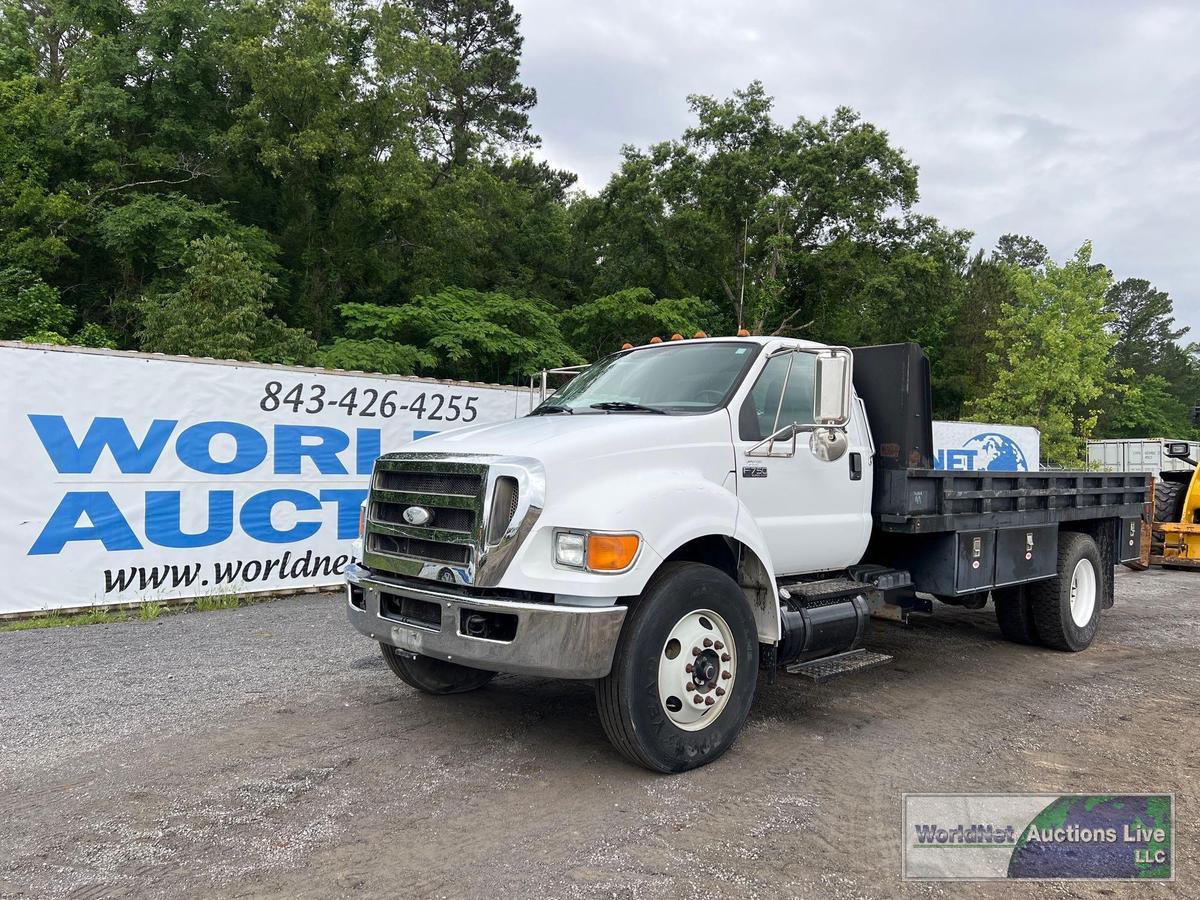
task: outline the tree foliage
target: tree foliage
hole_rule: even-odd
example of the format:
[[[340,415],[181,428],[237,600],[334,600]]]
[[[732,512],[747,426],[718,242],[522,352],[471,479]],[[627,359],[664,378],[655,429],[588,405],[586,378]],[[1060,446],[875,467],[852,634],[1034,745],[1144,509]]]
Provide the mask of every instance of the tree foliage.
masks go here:
[[[1101,271],[1083,273],[1078,257],[1058,267],[1044,244],[1029,235],[1004,235],[990,253],[970,251],[971,235],[918,212],[918,167],[884,130],[847,107],[783,123],[763,85],[755,81],[728,97],[691,96],[689,125],[677,137],[646,147],[625,146],[617,171],[596,194],[575,191],[575,176],[530,155],[540,141],[529,123],[537,93],[521,79],[521,16],[504,0],[0,0],[0,337],[510,382],[536,368],[590,359],[654,335],[753,332],[798,335],[848,346],[917,339],[931,356],[936,414],[1014,418],[1042,426],[1051,456],[1070,460],[1092,424],[1104,435],[1198,436],[1188,413],[1200,400],[1200,351],[1173,322],[1172,299],[1143,279],[1125,278],[1094,305]],[[1102,370],[1084,365],[1080,345],[1099,354]]]
[[[267,312],[266,299],[276,279],[259,269],[248,253],[228,237],[216,236],[194,240],[189,250],[188,263],[179,286],[174,291],[146,293],[141,300],[142,325],[139,336],[143,348],[156,352],[230,359],[309,363],[316,349],[313,341],[302,330],[291,328]]]
[[[1091,434],[1098,415],[1098,402],[1105,390],[1109,368],[1108,353],[1115,341],[1106,328],[1112,318],[1105,308],[1105,297],[1112,279],[1105,267],[1091,265],[1091,245],[1085,243],[1064,266],[1046,258],[1038,268],[1026,268],[1005,262],[1011,280],[1013,295],[1002,304],[991,336],[996,348],[988,355],[996,375],[990,391],[967,404],[968,416],[978,421],[996,421],[1040,427],[1043,458],[1070,467],[1085,460],[1084,442]]]

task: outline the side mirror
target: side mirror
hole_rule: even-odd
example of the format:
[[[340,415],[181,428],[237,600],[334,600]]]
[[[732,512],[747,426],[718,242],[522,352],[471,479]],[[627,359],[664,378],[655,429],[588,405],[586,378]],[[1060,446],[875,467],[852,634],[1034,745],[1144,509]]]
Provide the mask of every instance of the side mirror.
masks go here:
[[[822,351],[817,357],[814,390],[814,414],[815,424],[827,427],[845,427],[849,422],[851,413],[852,357],[849,350],[837,348]]]
[[[1167,457],[1178,459],[1187,459],[1190,454],[1190,445],[1186,442],[1170,442],[1165,444],[1164,448],[1164,452]]]

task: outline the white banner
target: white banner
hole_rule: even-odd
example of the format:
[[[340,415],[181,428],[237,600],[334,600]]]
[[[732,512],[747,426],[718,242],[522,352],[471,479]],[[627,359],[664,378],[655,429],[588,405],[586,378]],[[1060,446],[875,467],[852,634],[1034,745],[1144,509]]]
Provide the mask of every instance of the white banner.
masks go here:
[[[100,351],[4,344],[0,345],[0,432],[3,436],[5,501],[0,523],[0,551],[6,588],[0,594],[0,613],[339,584],[375,457],[422,436],[467,424],[510,420],[529,411],[528,392],[515,388]]]
[[[936,469],[971,471],[1038,471],[1040,458],[1040,433],[1036,427],[952,421],[934,421],[933,436]]]

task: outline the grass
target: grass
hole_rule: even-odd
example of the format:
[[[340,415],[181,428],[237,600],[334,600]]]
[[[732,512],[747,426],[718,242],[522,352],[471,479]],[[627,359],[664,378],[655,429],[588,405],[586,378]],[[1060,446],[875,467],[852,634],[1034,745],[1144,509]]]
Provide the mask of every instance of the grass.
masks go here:
[[[141,604],[137,610],[138,618],[144,621],[149,621],[157,619],[166,609],[165,603],[157,602],[147,602]]]
[[[240,597],[234,594],[215,594],[195,598],[191,604],[170,605],[160,601],[149,601],[127,608],[103,608],[67,613],[51,612],[34,615],[28,618],[0,621],[0,633],[22,631],[35,629],[125,622],[134,620],[147,621],[157,620],[164,615],[193,610],[201,612],[234,608],[265,601],[271,597]]]
[[[206,611],[236,608],[241,605],[242,600],[239,596],[232,594],[214,594],[195,598],[194,605],[197,611]]]
[[[54,613],[40,614],[29,618],[0,622],[0,632],[22,631],[35,629],[79,625],[101,624],[127,620],[125,612],[100,609],[77,613]]]

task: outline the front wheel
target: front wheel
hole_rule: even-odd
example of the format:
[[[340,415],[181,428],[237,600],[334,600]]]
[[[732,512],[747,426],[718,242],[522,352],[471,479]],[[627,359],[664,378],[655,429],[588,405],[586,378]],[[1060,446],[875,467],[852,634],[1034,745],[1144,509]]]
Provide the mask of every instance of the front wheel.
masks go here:
[[[381,643],[380,647],[385,661],[393,673],[409,685],[425,693],[439,695],[467,692],[482,687],[493,679],[497,673],[459,665],[425,656],[412,657],[389,645]]]
[[[610,674],[597,682],[597,700],[602,725],[611,742],[628,759],[651,770],[667,773],[689,770],[719,758],[733,743],[746,720],[753,697],[758,667],[758,641],[755,621],[741,589],[726,573],[698,563],[667,563],[639,598],[625,621]]]

